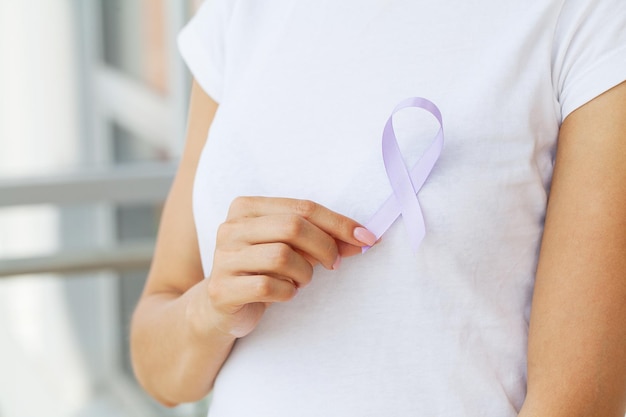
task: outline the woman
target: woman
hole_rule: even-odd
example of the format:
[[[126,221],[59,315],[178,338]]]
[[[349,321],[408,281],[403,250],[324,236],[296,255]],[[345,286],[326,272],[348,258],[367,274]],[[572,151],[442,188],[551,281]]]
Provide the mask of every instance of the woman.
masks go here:
[[[167,405],[200,399],[215,387],[210,416],[428,415],[433,416],[624,416],[626,387],[626,97],[626,5],[620,0],[493,1],[486,3],[370,0],[295,2],[277,0],[263,2],[218,0],[205,4],[180,37],[181,52],[194,75],[186,150],[164,210],[154,261],[131,327],[133,360],[138,379],[155,398]],[[418,196],[427,234],[414,252],[402,215],[371,250],[361,255],[361,249],[378,239],[363,226],[392,192],[380,152],[381,130],[396,103],[409,96],[424,96],[438,105],[443,115],[446,146]],[[405,163],[415,165],[437,128],[431,116],[407,109],[393,117]]]

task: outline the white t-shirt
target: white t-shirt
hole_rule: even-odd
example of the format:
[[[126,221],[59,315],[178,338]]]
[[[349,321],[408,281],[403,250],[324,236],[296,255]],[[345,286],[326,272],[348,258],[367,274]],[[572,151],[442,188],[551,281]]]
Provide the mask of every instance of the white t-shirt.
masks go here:
[[[179,37],[180,50],[197,81],[220,105],[199,163],[194,188],[193,205],[204,272],[210,274],[217,226],[224,220],[231,200],[238,195],[262,195],[311,199],[364,223],[391,193],[381,154],[381,135],[385,121],[396,104],[405,97],[420,96],[436,102],[443,114],[446,139],[441,157],[418,196],[424,215],[427,233],[417,253],[413,253],[400,217],[375,248],[363,255],[345,259],[337,272],[316,268],[313,281],[292,302],[271,305],[256,331],[238,341],[216,380],[210,417],[352,416],[515,417],[526,393],[526,348],[529,310],[557,135],[562,120],[579,106],[626,79],[626,2],[622,0],[492,0],[477,2],[462,0],[423,1],[409,0],[214,0],[205,4]],[[418,159],[438,127],[428,113],[406,109],[394,119],[402,153],[410,167]]]

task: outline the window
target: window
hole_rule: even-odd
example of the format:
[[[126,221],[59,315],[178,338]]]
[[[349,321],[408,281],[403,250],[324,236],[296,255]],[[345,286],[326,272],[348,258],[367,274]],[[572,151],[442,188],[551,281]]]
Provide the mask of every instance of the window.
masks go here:
[[[163,201],[183,145],[189,77],[177,54],[175,36],[199,2],[163,0],[35,0],[27,2],[3,2],[0,6],[0,170],[0,370],[0,417],[32,415],[63,416],[198,416],[206,414],[206,401],[166,410],[147,397],[134,382],[130,368],[127,336],[129,319],[144,282]]]

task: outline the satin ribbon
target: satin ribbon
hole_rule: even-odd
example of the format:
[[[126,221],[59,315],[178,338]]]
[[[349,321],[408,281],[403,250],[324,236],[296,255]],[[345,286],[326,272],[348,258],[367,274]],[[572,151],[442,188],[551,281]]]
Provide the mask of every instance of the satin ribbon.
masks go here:
[[[392,188],[393,192],[369,221],[364,226],[379,238],[383,235],[401,214],[409,237],[410,244],[414,252],[417,251],[426,231],[423,214],[417,198],[417,194],[429,176],[442,151],[444,141],[443,124],[441,112],[435,104],[425,98],[413,97],[401,101],[395,108],[385,124],[382,139],[382,152],[385,169]],[[422,156],[410,171],[406,168],[395,134],[392,121],[394,114],[401,110],[412,107],[420,108],[429,112],[438,120],[440,127],[432,142]],[[363,254],[366,250],[370,247],[363,247]]]

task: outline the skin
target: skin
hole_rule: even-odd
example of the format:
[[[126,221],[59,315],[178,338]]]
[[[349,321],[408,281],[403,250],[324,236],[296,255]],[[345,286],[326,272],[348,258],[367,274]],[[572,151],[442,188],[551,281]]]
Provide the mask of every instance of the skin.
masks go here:
[[[338,268],[341,257],[359,254],[361,246],[373,243],[356,222],[310,201],[249,197],[236,199],[217,235],[214,265],[207,280],[202,273],[191,206],[192,183],[201,149],[218,105],[193,83],[186,147],[163,213],[155,254],[144,292],[134,314],[131,331],[131,354],[137,378],[147,391],[165,406],[202,399],[208,393],[235,340],[253,330],[270,302],[287,302],[313,278],[313,266],[318,263],[329,269]],[[626,238],[626,83],[598,97],[572,113],[562,124],[532,306],[528,352],[528,396],[520,413],[520,417],[623,417],[626,411]]]
[[[519,416],[525,417],[548,416],[623,417],[626,413],[626,83],[622,83],[573,112],[563,123],[560,132],[552,186],[548,206],[531,312],[528,354],[528,398]]]

